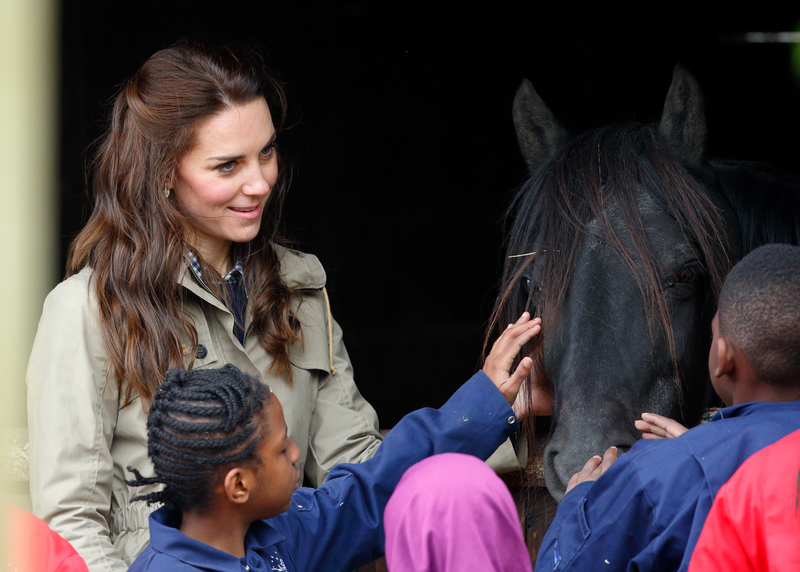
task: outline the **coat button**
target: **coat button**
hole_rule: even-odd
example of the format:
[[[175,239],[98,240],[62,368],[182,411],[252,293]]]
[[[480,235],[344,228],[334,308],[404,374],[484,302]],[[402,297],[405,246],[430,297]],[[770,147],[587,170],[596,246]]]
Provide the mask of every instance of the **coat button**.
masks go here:
[[[199,359],[203,359],[207,356],[208,352],[206,347],[204,345],[200,344],[199,344],[196,351],[196,358]]]

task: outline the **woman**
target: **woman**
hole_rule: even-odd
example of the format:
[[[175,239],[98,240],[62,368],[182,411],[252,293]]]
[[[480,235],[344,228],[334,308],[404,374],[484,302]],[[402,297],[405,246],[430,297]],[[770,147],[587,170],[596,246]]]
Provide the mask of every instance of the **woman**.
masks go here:
[[[335,463],[362,461],[372,456],[380,441],[376,413],[357,391],[340,329],[329,314],[323,269],[315,257],[280,247],[276,236],[284,190],[275,141],[286,113],[282,86],[265,72],[259,57],[240,49],[183,42],[154,54],[117,94],[107,132],[92,163],[95,206],[91,218],[71,246],[66,279],[47,297],[28,368],[31,489],[34,512],[74,545],[91,569],[124,570],[149,541],[147,522],[151,508],[130,498],[156,491],[156,486],[132,489],[125,483],[127,466],[148,469],[145,420],[147,407],[167,368],[218,367],[229,362],[269,383],[285,407],[288,432],[302,450],[297,465],[313,486],[321,483]]]

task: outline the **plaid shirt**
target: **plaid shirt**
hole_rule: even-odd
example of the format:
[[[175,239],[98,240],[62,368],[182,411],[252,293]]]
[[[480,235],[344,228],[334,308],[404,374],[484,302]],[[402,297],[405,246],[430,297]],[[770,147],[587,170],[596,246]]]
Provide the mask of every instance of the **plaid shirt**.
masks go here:
[[[234,266],[222,279],[227,284],[240,282],[243,278],[243,267],[240,259],[236,263]],[[201,281],[205,282],[204,278],[203,278],[201,266],[198,257],[191,251],[187,251],[187,259],[189,263],[196,275]]]
[[[229,308],[235,319],[234,332],[241,344],[244,344],[245,333],[243,329],[244,325],[248,294],[244,280],[243,267],[240,259],[234,266],[222,279],[227,288],[231,304]],[[201,265],[197,256],[191,251],[187,251],[187,259],[195,274],[200,281],[205,283],[202,273]]]

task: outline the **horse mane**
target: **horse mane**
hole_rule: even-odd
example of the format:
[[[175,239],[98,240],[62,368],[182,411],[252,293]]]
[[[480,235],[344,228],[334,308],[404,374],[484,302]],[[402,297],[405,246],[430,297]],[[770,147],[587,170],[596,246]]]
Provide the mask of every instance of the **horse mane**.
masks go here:
[[[773,243],[782,243],[800,245],[800,179],[793,173],[767,163],[715,159],[709,162],[716,176],[716,184],[731,205],[738,219],[742,239],[743,255],[762,245]]]
[[[732,264],[725,233],[726,224],[710,193],[672,154],[654,127],[635,122],[599,128],[570,139],[519,188],[507,212],[507,218],[513,218],[501,287],[484,344],[507,324],[514,322],[525,309],[543,319],[543,335],[536,337],[526,349],[534,360],[534,375],[553,389],[544,369],[542,343],[567,293],[582,244],[589,233],[598,234],[618,251],[634,276],[647,303],[649,324],[661,326],[668,342],[673,360],[676,383],[680,383],[679,367],[669,311],[663,292],[667,279],[645,232],[643,219],[639,211],[639,191],[644,188],[678,223],[690,247],[708,274],[714,301]],[[625,248],[620,240],[619,225],[628,236],[633,248]],[[609,216],[608,207],[614,203],[620,214],[615,220]],[[532,287],[523,287],[528,279]]]

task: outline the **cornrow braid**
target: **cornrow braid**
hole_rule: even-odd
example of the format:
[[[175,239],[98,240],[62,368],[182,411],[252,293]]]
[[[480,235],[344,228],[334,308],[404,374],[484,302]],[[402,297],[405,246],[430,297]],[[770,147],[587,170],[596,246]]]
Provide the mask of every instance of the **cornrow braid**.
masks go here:
[[[166,485],[162,491],[136,497],[131,500],[145,500],[148,504],[163,503],[179,510],[187,508],[203,510],[210,498],[215,478],[226,465],[241,462],[259,462],[255,452],[262,435],[260,428],[271,396],[269,388],[229,363],[220,369],[207,369],[191,371],[172,369],[166,372],[164,381],[156,392],[147,420],[148,452],[154,466],[156,477],[143,477],[139,471],[131,467],[127,469],[137,478],[125,482],[130,486],[141,486],[159,483]]]

